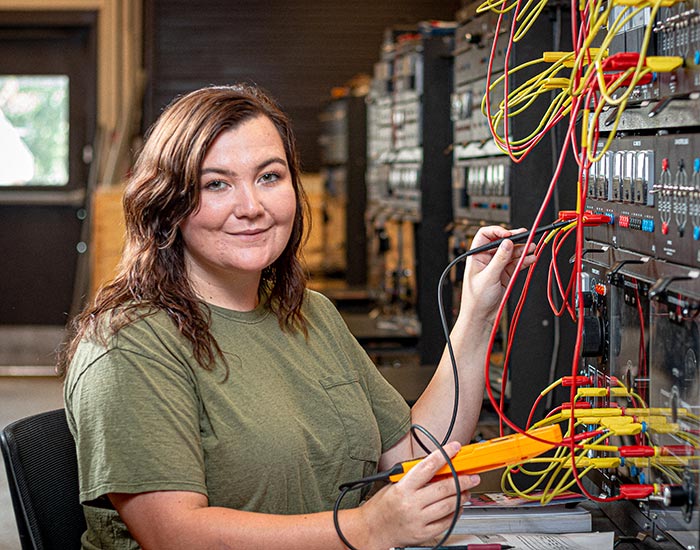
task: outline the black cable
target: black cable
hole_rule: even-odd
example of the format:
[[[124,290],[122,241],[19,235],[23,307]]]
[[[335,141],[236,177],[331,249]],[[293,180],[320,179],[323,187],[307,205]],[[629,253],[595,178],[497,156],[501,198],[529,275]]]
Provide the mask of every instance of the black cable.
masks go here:
[[[340,493],[334,505],[333,512],[333,520],[336,531],[339,537],[349,550],[359,550],[351,544],[344,535],[339,524],[339,508],[342,500],[349,491],[360,489],[376,481],[387,481],[392,474],[404,472],[399,464],[390,470],[384,471],[355,481],[344,483],[339,486]],[[455,483],[456,495],[455,511],[450,525],[439,542],[433,546],[431,550],[436,550],[442,546],[452,532],[460,516],[461,510],[461,489],[458,475],[450,458],[443,447],[429,431],[420,425],[414,424],[410,427],[412,435],[418,439],[415,433],[416,430],[420,431],[433,443],[443,456],[450,470],[453,479]]]
[[[449,263],[442,273],[439,279],[437,296],[438,300],[438,308],[441,322],[452,367],[454,380],[455,393],[451,420],[441,445],[445,445],[450,437],[455,425],[459,403],[459,377],[458,370],[449,332],[449,328],[443,303],[442,294],[442,290],[446,277],[454,265],[472,255],[497,248],[505,240],[510,240],[515,243],[526,241],[529,237],[532,231],[531,230],[495,240],[489,243],[467,251],[457,256]],[[534,232],[535,236],[563,227],[570,224],[572,220],[558,220],[551,224],[537,228]],[[418,438],[417,440],[420,446],[427,452],[429,452],[423,443]]]
[[[529,230],[524,232],[501,238],[481,246],[469,250],[459,255],[452,260],[443,271],[439,279],[437,296],[439,313],[453,372],[455,392],[452,415],[447,431],[441,443],[423,427],[416,424],[411,425],[411,433],[418,444],[427,453],[431,452],[417,435],[416,430],[421,431],[441,453],[445,459],[455,483],[456,489],[456,506],[452,521],[443,538],[430,550],[436,550],[447,540],[454,528],[461,512],[461,492],[458,475],[450,458],[444,450],[444,445],[448,442],[455,424],[459,405],[459,374],[453,348],[451,342],[447,320],[441,292],[446,277],[454,265],[472,255],[497,248],[505,240],[510,240],[515,243],[526,241],[533,232]],[[344,497],[349,491],[360,489],[376,481],[385,481],[395,473],[393,469],[350,482],[344,483],[339,486],[340,493],[334,505],[333,512],[333,519],[336,532],[343,543],[351,550],[358,550],[345,538],[340,527],[338,517],[339,507]],[[534,232],[535,236],[569,225],[572,220],[557,220],[551,224],[536,228]]]

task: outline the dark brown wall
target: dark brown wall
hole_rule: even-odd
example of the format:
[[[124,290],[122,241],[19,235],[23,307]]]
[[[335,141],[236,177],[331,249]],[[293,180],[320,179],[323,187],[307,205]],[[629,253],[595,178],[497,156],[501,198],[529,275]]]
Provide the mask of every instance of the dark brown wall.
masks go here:
[[[431,19],[452,20],[460,5],[459,1],[435,0],[357,0],[297,1],[145,0],[146,65],[149,72],[145,99],[144,124],[150,125],[164,106],[176,95],[209,84],[224,84],[240,81],[252,81],[270,91],[293,119],[301,151],[303,168],[307,171],[316,171],[321,163],[317,143],[320,128],[318,117],[322,100],[327,99],[331,88],[345,84],[351,77],[362,72],[370,74],[379,57],[384,29],[390,26],[414,24],[419,21]]]

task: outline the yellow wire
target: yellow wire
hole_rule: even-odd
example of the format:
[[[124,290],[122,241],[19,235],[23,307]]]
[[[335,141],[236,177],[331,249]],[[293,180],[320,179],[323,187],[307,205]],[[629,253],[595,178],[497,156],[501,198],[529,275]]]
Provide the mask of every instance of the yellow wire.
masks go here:
[[[630,395],[636,399],[641,405],[641,406],[646,407],[647,405],[643,398],[640,395],[633,391],[629,391]]]
[[[507,2],[507,0],[497,0],[495,1],[487,0],[477,7],[477,13],[482,13],[486,11],[492,11],[496,13],[504,14],[514,9],[517,5],[517,1],[515,1],[509,6],[503,9],[496,8],[497,5],[505,5]]]
[[[524,491],[529,493],[540,485],[547,475],[551,474],[551,471],[557,468],[557,463],[564,459],[560,456],[568,451],[565,447],[560,447],[555,450],[554,457],[538,457],[517,465],[518,470],[525,475],[533,477],[540,476],[539,480],[533,483],[534,484]],[[516,489],[511,473],[513,468],[508,468],[503,474],[501,484],[505,491],[505,479],[510,480],[512,488]],[[546,468],[536,471],[530,471],[525,464],[535,464],[542,463],[549,464]]]
[[[559,495],[568,490],[577,483],[576,479],[573,475],[572,469],[569,469],[566,473],[561,479],[560,482],[554,490],[553,490],[551,495],[547,501],[542,503],[545,504],[551,501],[554,497]],[[578,473],[579,480],[584,477],[595,467],[591,466],[588,466]],[[571,477],[572,479],[564,485],[564,481],[567,477]]]
[[[484,116],[491,118],[495,132],[502,123],[505,115],[505,105],[508,104],[508,117],[514,117],[522,113],[533,104],[540,95],[550,92],[544,88],[544,83],[564,67],[565,58],[548,65],[547,69],[529,79],[509,93],[508,97],[500,101],[494,113],[486,113],[486,95],[482,98],[481,111]],[[513,147],[527,143],[540,133],[545,126],[553,119],[553,114],[559,112],[559,116],[564,116],[570,112],[571,98],[564,93],[560,93],[550,104],[544,116],[540,117],[540,124],[527,136],[518,140],[507,140],[506,136],[493,135],[497,145],[504,153],[508,153],[508,149],[503,144],[508,143]],[[492,94],[495,89],[504,82],[506,77],[514,73],[542,62],[542,58],[526,62],[493,80],[486,93]],[[510,151],[517,158],[526,152]]]
[[[682,483],[683,479],[682,475],[679,475],[679,473],[675,472],[672,468],[660,465],[655,466],[666,475],[668,479],[677,483]]]
[[[617,106],[618,108],[613,126],[609,131],[608,137],[597,155],[594,154],[592,141],[594,133],[589,131],[587,142],[587,157],[590,162],[598,162],[609,149],[615,136],[628,100],[640,80],[652,70],[644,66],[646,54],[651,38],[653,28],[652,24],[661,5],[661,0],[654,0],[649,19],[650,23],[646,27],[638,61],[634,69],[629,69],[608,87],[605,83],[599,63],[595,64],[598,89],[602,100],[598,102],[591,125],[598,125],[598,119],[604,107],[609,106]],[[621,11],[609,33],[600,49],[606,49],[613,36],[613,31],[617,32],[618,24],[620,28],[644,8],[638,7],[626,16],[622,17],[626,10]],[[624,92],[618,98],[614,98],[610,95],[621,87],[623,81],[629,77],[630,82]]]
[[[537,6],[531,10],[526,15],[527,9],[530,5],[532,0],[530,0],[526,5],[518,16],[516,20],[522,20],[522,26],[517,29],[513,36],[513,41],[518,42],[528,33],[532,26],[539,16],[544,8],[547,4],[547,0],[540,0]]]
[[[572,475],[570,469],[561,474],[563,467],[570,459],[569,448],[561,447],[555,451],[555,456],[550,458],[546,457],[539,457],[528,461],[518,466],[519,471],[526,475],[540,477],[525,489],[519,489],[512,477],[512,469],[508,469],[502,476],[501,486],[505,493],[509,490],[507,484],[509,482],[511,493],[532,500],[540,500],[545,504],[556,496],[572,487],[576,482],[575,478],[567,481]],[[530,472],[524,464],[549,463],[548,467],[541,470]],[[538,488],[546,480],[545,486],[540,497],[533,497],[528,494]],[[606,438],[607,434],[597,436],[593,441],[597,442]],[[593,466],[585,468],[579,477],[586,474]],[[588,451],[584,448],[579,456],[584,456]],[[556,487],[552,490],[552,484],[558,479]],[[577,426],[582,425],[578,421]]]
[[[493,91],[498,85],[505,81],[505,78],[529,67],[543,62],[541,58],[537,58],[526,62],[502,74],[494,80],[493,79],[488,89],[489,91]],[[521,88],[538,79],[539,75],[536,75],[520,85],[517,89]],[[486,112],[486,98],[484,97],[481,104],[481,110],[485,117],[490,115]],[[547,70],[543,73],[555,72],[559,69],[556,67],[557,63],[555,63],[548,66]],[[499,103],[501,110],[505,102],[505,97],[504,100]],[[558,61],[559,65],[563,65],[563,63]]]
[[[544,243],[548,244],[554,237],[558,232],[567,231],[572,228],[576,226],[577,222],[576,220],[575,220],[565,226],[562,227],[549,232],[545,238]]]
[[[542,117],[536,128],[528,135],[520,139],[508,139],[508,143],[513,147],[528,143],[536,136],[540,134],[546,125],[550,122],[553,112],[559,112],[559,116],[566,116],[570,111],[571,99],[563,94],[559,94],[555,100],[549,104],[547,111]],[[498,128],[502,124],[504,111],[500,111],[493,118],[493,124],[494,128]],[[496,136],[501,142],[506,143],[506,136]],[[519,112],[509,112],[509,118],[519,114]],[[502,151],[507,152],[506,147],[502,147]],[[514,154],[518,154],[517,150]]]
[[[616,99],[610,96],[600,70],[597,70],[597,76],[599,84],[599,91],[601,95],[609,105],[619,105],[625,102],[642,76],[646,55],[651,38],[653,27],[653,22],[661,5],[661,0],[654,0],[649,18],[650,23],[646,26],[638,61],[633,73],[633,77],[631,82],[627,89],[620,98]],[[625,18],[625,23],[633,18],[637,13],[646,8],[640,7],[633,10],[629,17]],[[647,73],[651,71],[647,69]]]
[[[619,32],[642,8],[638,8],[626,15],[628,8],[620,12],[612,25],[607,25],[610,11],[612,7],[612,2],[608,2],[607,6],[594,21],[590,32],[587,36],[578,54],[571,74],[578,74],[585,64],[588,68],[581,75],[579,87],[573,90],[573,79],[569,91],[572,97],[577,97],[587,92],[591,76],[593,71],[599,71],[600,64],[605,57],[612,41]],[[603,26],[607,26],[607,33],[598,46],[595,53],[591,56],[591,48],[598,39],[598,33]],[[584,64],[584,60],[589,61]]]
[[[551,384],[542,391],[540,393],[541,397],[546,395],[555,389],[563,383],[563,379],[561,378]]]
[[[577,482],[573,474],[574,461],[571,468],[564,470],[562,466],[571,461],[570,449],[562,447],[557,450],[553,458],[539,457],[518,465],[518,470],[525,475],[540,477],[525,489],[518,488],[512,476],[512,468],[507,469],[502,476],[501,483],[502,490],[530,500],[539,500],[543,503],[547,503],[563,492],[568,490]],[[612,435],[609,432],[592,437],[592,443],[583,444],[582,449],[578,456],[584,459],[590,449],[596,449],[604,451],[616,451],[619,447],[598,444]],[[530,472],[525,465],[535,463],[549,463],[549,466],[541,470]],[[592,464],[582,469],[578,475],[579,479],[586,476],[596,466]],[[546,481],[540,496],[534,497],[528,494],[535,490]],[[583,422],[577,422],[576,427],[580,426]],[[556,479],[557,481],[553,488]]]
[[[677,437],[692,444],[692,446],[697,448],[700,447],[700,440],[699,438],[686,432],[680,432],[676,434]]]

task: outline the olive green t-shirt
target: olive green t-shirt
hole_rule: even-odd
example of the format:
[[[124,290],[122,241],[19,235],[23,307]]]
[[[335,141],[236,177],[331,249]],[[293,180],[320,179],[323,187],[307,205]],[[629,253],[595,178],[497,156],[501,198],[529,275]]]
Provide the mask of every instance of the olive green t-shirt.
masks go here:
[[[375,472],[380,455],[409,431],[410,413],[405,401],[385,380],[350,333],[334,306],[323,295],[307,290],[304,307],[309,336],[281,331],[276,317],[262,305],[252,312],[236,312],[213,306],[211,329],[225,356],[229,367],[219,364],[209,372],[195,363],[189,343],[180,335],[172,321],[161,311],[125,327],[104,346],[87,341],[81,343],[69,370],[64,388],[68,420],[76,440],[79,466],[80,493],[89,527],[83,538],[83,548],[117,549],[138,547],[104,496],[111,492],[128,493],[169,490],[192,491],[207,495],[210,505],[267,513],[300,514],[332,509],[340,483],[355,480]],[[356,507],[361,495],[351,491],[342,504]]]

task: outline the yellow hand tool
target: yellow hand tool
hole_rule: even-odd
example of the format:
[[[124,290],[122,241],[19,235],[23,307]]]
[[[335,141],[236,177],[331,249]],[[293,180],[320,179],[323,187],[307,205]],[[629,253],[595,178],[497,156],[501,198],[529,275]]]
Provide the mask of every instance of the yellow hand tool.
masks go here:
[[[476,443],[465,445],[452,459],[452,463],[457,473],[475,474],[507,466],[512,466],[539,455],[557,446],[562,440],[562,434],[559,424],[532,429],[525,434],[518,433]],[[390,481],[395,482],[402,478],[409,470],[418,464],[424,459],[419,459],[399,463],[391,469]],[[451,469],[446,465],[436,472],[434,479],[451,475]]]

